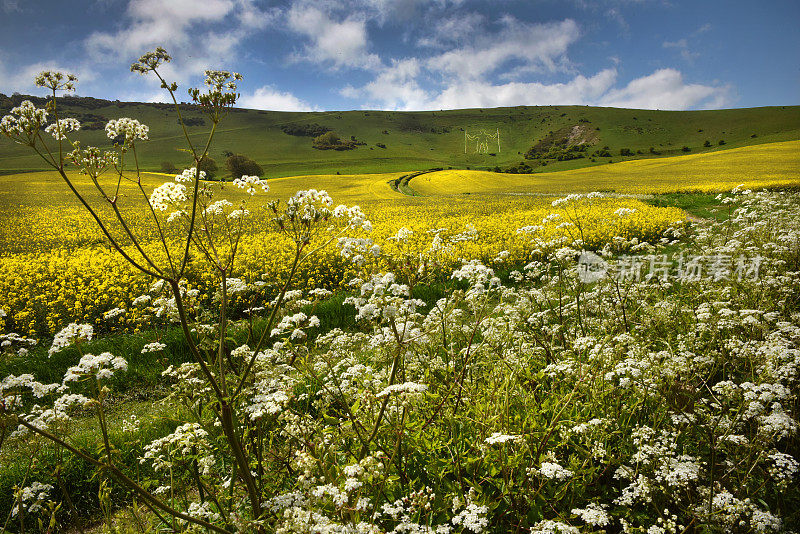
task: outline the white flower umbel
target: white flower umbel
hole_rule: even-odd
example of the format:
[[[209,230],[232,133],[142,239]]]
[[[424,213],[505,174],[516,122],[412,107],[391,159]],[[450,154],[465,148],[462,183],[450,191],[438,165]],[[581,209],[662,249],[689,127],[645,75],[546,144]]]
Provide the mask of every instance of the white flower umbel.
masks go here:
[[[183,184],[172,182],[166,182],[152,191],[149,201],[154,210],[165,211],[176,204],[187,202],[187,192],[186,188]]]
[[[175,175],[175,182],[193,182],[197,176],[200,180],[204,180],[206,176],[206,172],[201,170],[199,172],[199,177],[197,174],[197,170],[194,166],[188,169],[184,169],[180,175]]]
[[[35,514],[45,511],[44,504],[53,488],[51,484],[46,484],[36,481],[29,486],[19,490],[15,497],[15,502],[11,512],[11,517],[16,518],[19,513],[21,508],[29,514]]]
[[[582,509],[572,509],[571,513],[578,515],[583,521],[590,525],[602,527],[609,525],[611,519],[605,509],[609,506],[605,505],[599,505],[595,503],[591,503]]]
[[[123,118],[110,120],[105,127],[105,131],[109,139],[115,139],[121,136],[124,136],[123,146],[130,146],[137,140],[148,140],[149,127],[141,123],[135,119],[123,117]]]
[[[81,125],[79,121],[73,118],[66,118],[64,119],[59,119],[58,123],[51,124],[45,128],[45,132],[53,136],[57,140],[63,140],[67,139],[67,133],[79,130]]]
[[[542,462],[538,472],[543,476],[549,479],[560,481],[563,481],[573,476],[573,471],[566,469],[557,463],[553,462]]]
[[[88,324],[80,324],[72,323],[57,333],[53,340],[51,347],[48,352],[49,356],[76,342],[87,341],[91,341],[93,334],[93,327]]]
[[[78,365],[69,368],[64,377],[63,382],[78,381],[87,377],[94,376],[99,380],[111,378],[116,370],[124,371],[128,369],[127,361],[121,357],[116,357],[107,351],[98,355],[87,354],[81,357]]]
[[[141,353],[146,353],[162,351],[167,346],[163,343],[157,342],[152,342],[147,344],[142,348]]]
[[[487,437],[484,441],[488,444],[492,445],[497,444],[502,444],[508,442],[515,442],[522,441],[524,437],[517,435],[511,435],[503,434],[499,432],[494,432],[491,436]]]
[[[263,192],[269,192],[269,187],[267,180],[263,180],[257,176],[250,176],[244,175],[239,178],[234,179],[233,184],[240,189],[245,189],[248,194],[252,196],[255,195],[257,186],[261,188]]]
[[[379,398],[390,395],[394,393],[397,394],[404,394],[411,395],[424,393],[428,389],[427,385],[411,382],[404,382],[406,383],[390,385],[386,387],[375,396]]]

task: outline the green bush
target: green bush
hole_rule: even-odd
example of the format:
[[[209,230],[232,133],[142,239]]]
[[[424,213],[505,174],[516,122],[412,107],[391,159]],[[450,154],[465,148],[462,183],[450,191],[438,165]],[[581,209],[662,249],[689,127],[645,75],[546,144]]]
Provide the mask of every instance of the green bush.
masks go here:
[[[227,158],[225,165],[232,178],[239,178],[244,175],[251,176],[262,176],[264,173],[263,168],[253,160],[246,156],[239,154],[233,154]]]
[[[168,161],[164,161],[163,163],[162,161],[160,168],[161,172],[169,174],[174,174],[178,173],[178,170],[173,163]]]
[[[215,179],[218,166],[215,160],[209,156],[205,156],[199,163],[199,170],[206,172],[206,179],[211,180]]]

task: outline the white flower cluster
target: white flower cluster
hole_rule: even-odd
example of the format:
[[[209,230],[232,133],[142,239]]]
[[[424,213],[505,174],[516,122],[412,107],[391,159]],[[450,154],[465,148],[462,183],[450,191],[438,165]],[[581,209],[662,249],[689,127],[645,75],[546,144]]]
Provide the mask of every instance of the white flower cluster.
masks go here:
[[[590,200],[603,197],[603,194],[598,192],[590,192],[592,193],[584,194],[574,193],[558,199],[552,202],[551,206],[556,207],[576,202],[583,199]]]
[[[286,332],[291,331],[290,338],[292,340],[305,338],[306,334],[302,328],[315,328],[319,326],[320,322],[317,316],[307,316],[304,312],[299,312],[293,315],[285,315],[274,329],[270,332],[272,337],[276,337]]]
[[[128,418],[124,419],[121,427],[123,432],[131,434],[136,433],[140,430],[141,426],[141,422],[135,414],[131,414]]]
[[[18,142],[22,142],[31,143],[41,126],[47,123],[48,114],[46,110],[38,108],[31,102],[27,100],[22,102],[19,106],[12,108],[11,113],[0,119],[0,133],[9,137]]]
[[[176,428],[173,433],[153,441],[146,446],[144,456],[140,459],[140,463],[151,462],[152,467],[157,471],[169,470],[175,464],[192,459],[196,459],[202,475],[212,474],[215,463],[208,440],[208,433],[196,423],[186,423]]]
[[[106,320],[117,317],[126,313],[126,309],[117,307],[114,308],[104,313],[103,318]]]
[[[372,231],[372,223],[366,219],[366,216],[359,206],[352,206],[348,207],[344,205],[338,205],[333,211],[333,217],[340,219],[346,219],[348,228],[355,229],[360,229],[368,233]]]
[[[23,357],[28,354],[28,348],[38,344],[38,340],[21,336],[14,332],[9,332],[11,333],[0,334],[0,350],[18,354],[18,355]],[[2,322],[0,322],[0,326],[2,326]]]
[[[77,77],[73,74],[69,73],[64,73],[57,71],[42,71],[34,78],[35,86],[48,88],[57,91],[55,90],[73,91],[75,88],[75,82],[77,81]]]
[[[122,117],[124,118],[114,119],[110,120],[105,127],[105,131],[108,138],[112,140],[124,135],[124,145],[129,146],[137,140],[148,140],[149,127],[132,118]]]
[[[63,119],[59,119],[58,122],[50,125],[45,128],[45,132],[53,136],[57,140],[63,140],[67,139],[67,133],[79,130],[81,125],[77,119],[71,118],[65,118]]]
[[[156,352],[161,351],[167,347],[164,343],[156,342],[152,342],[147,344],[142,348],[141,353],[145,353]]]
[[[428,390],[428,386],[426,385],[413,382],[407,382],[399,384],[394,384],[386,387],[375,396],[379,398],[393,394],[400,394],[406,396],[412,396],[421,394]]]
[[[0,383],[0,408],[7,409],[17,408],[23,402],[20,393],[23,388],[30,390],[34,397],[40,398],[60,388],[58,384],[42,384],[35,380],[34,376],[30,374],[23,374],[18,376],[12,375],[6,376]]]
[[[394,236],[389,237],[388,240],[405,241],[409,239],[409,238],[413,236],[413,230],[410,229],[404,226],[399,229]]]
[[[610,518],[608,514],[605,510],[609,506],[593,503],[589,503],[586,507],[581,509],[577,508],[570,511],[578,516],[586,523],[593,526],[604,527],[610,525]]]
[[[229,200],[221,199],[210,204],[205,208],[203,213],[207,216],[222,215],[224,214],[225,208],[233,206],[233,205]]]
[[[785,486],[795,477],[800,469],[800,463],[792,456],[775,450],[768,458],[770,462],[769,471],[770,476],[780,485]]]
[[[559,464],[555,462],[542,462],[537,471],[540,475],[552,480],[563,481],[573,476],[573,472],[563,467]]]
[[[116,370],[124,371],[128,369],[127,361],[121,357],[116,357],[107,351],[98,355],[86,354],[82,356],[77,366],[73,366],[68,369],[64,377],[63,382],[77,381],[89,377],[94,377],[98,380],[111,378]]]
[[[54,337],[51,347],[48,352],[50,356],[75,342],[91,341],[94,332],[92,325],[71,323],[56,334]]]
[[[365,264],[367,254],[375,257],[379,257],[381,253],[381,249],[380,245],[375,244],[370,238],[340,237],[337,243],[340,249],[341,255],[345,258],[350,259],[353,264],[361,266]]]
[[[197,174],[197,169],[194,167],[183,170],[181,174],[175,176],[174,178],[175,182],[194,182],[195,178]],[[199,174],[199,179],[204,180],[206,176],[206,172],[200,169]]]
[[[534,525],[530,531],[531,533],[540,534],[579,534],[580,530],[576,527],[554,520],[543,520]]]
[[[149,200],[154,210],[165,211],[176,205],[187,201],[187,192],[186,188],[183,184],[172,182],[166,182],[154,189]]]
[[[74,150],[67,154],[67,160],[72,162],[79,168],[81,173],[96,177],[110,167],[119,165],[120,158],[118,153],[112,150],[108,150],[101,152],[99,148],[90,146],[85,149],[81,148],[79,142],[73,142]]]
[[[523,436],[517,435],[513,435],[503,434],[499,432],[494,432],[491,436],[487,437],[484,441],[488,444],[492,445],[497,444],[502,444],[508,442],[518,442],[523,440]]]
[[[43,506],[53,488],[51,484],[45,484],[37,481],[18,491],[15,496],[15,501],[11,513],[11,518],[16,518],[20,512],[20,508],[27,511],[28,514],[36,514],[45,511]]]
[[[256,194],[256,188],[260,187],[264,193],[269,192],[269,187],[267,180],[263,180],[257,176],[250,176],[244,175],[233,180],[233,184],[240,189],[245,189],[248,194],[252,196]]]
[[[613,213],[619,217],[624,217],[628,215],[631,215],[637,211],[636,209],[626,208],[620,208]]]
[[[374,274],[370,279],[361,284],[359,297],[347,297],[344,303],[354,305],[358,311],[356,320],[381,321],[414,314],[418,306],[424,305],[424,301],[410,298],[410,291],[407,285],[396,283],[394,273]]]

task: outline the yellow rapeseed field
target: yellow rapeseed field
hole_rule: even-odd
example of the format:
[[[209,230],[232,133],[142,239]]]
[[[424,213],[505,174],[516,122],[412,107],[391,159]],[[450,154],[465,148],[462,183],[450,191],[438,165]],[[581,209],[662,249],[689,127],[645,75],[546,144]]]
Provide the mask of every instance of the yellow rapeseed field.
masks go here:
[[[684,219],[683,211],[672,208],[656,208],[631,198],[602,198],[583,203],[576,213],[574,204],[552,207],[553,198],[519,195],[467,195],[431,198],[407,196],[389,189],[388,182],[399,174],[378,175],[293,177],[270,180],[271,192],[257,196],[238,258],[236,275],[250,282],[275,282],[288,273],[293,250],[292,242],[272,231],[266,201],[288,198],[300,188],[327,189],[336,203],[359,204],[375,225],[370,237],[384,252],[378,259],[368,255],[361,267],[343,258],[334,244],[301,266],[296,286],[339,288],[357,275],[400,266],[427,250],[428,270],[444,272],[462,259],[479,258],[490,264],[518,265],[528,260],[537,243],[563,235],[569,242],[580,237],[588,247],[598,247],[617,236],[656,240],[664,230]],[[31,173],[0,178],[0,243],[0,307],[7,312],[7,327],[28,335],[47,336],[73,321],[89,322],[109,331],[134,328],[139,314],[130,303],[147,289],[150,282],[104,243],[96,225],[53,173]],[[137,188],[130,183],[123,188],[120,209],[127,215],[149,254],[161,256],[155,232],[139,213],[143,205]],[[209,270],[196,267],[189,270],[190,285],[209,292],[218,282],[207,277]],[[228,183],[214,194],[235,201],[245,194]],[[142,180],[146,194],[169,177],[149,175]],[[111,220],[109,212],[97,195],[89,195],[104,220]],[[119,306],[129,312],[106,322],[102,314]],[[403,227],[411,231],[402,243],[391,238]],[[516,231],[529,226],[542,226],[534,233]],[[635,211],[618,215],[620,207]]]
[[[732,149],[715,152],[671,157],[626,161],[612,164],[550,173],[520,175],[468,170],[447,170],[420,175],[410,182],[411,188],[423,195],[439,195],[473,193],[526,193],[559,194],[574,192],[609,191],[630,194],[645,194],[679,192],[716,192],[729,190],[739,184],[754,188],[800,185],[800,141],[787,141]]]

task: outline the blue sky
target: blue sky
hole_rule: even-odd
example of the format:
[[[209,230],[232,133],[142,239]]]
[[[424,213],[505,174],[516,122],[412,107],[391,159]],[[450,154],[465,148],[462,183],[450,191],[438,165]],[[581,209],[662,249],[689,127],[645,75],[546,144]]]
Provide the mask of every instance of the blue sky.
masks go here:
[[[162,45],[175,57],[164,74],[181,85],[178,93],[186,99],[186,88],[199,83],[204,69],[210,67],[237,71],[243,74],[241,107],[284,110],[405,109],[444,109],[522,105],[578,104],[659,109],[707,109],[800,104],[800,3],[796,0],[764,0],[756,3],[733,0],[508,0],[480,1],[458,0],[132,0],[50,1],[0,0],[0,92],[40,93],[31,84],[34,74],[47,68],[77,73],[80,95],[122,100],[163,101],[165,97],[154,81],[129,72],[129,64],[146,51]]]

